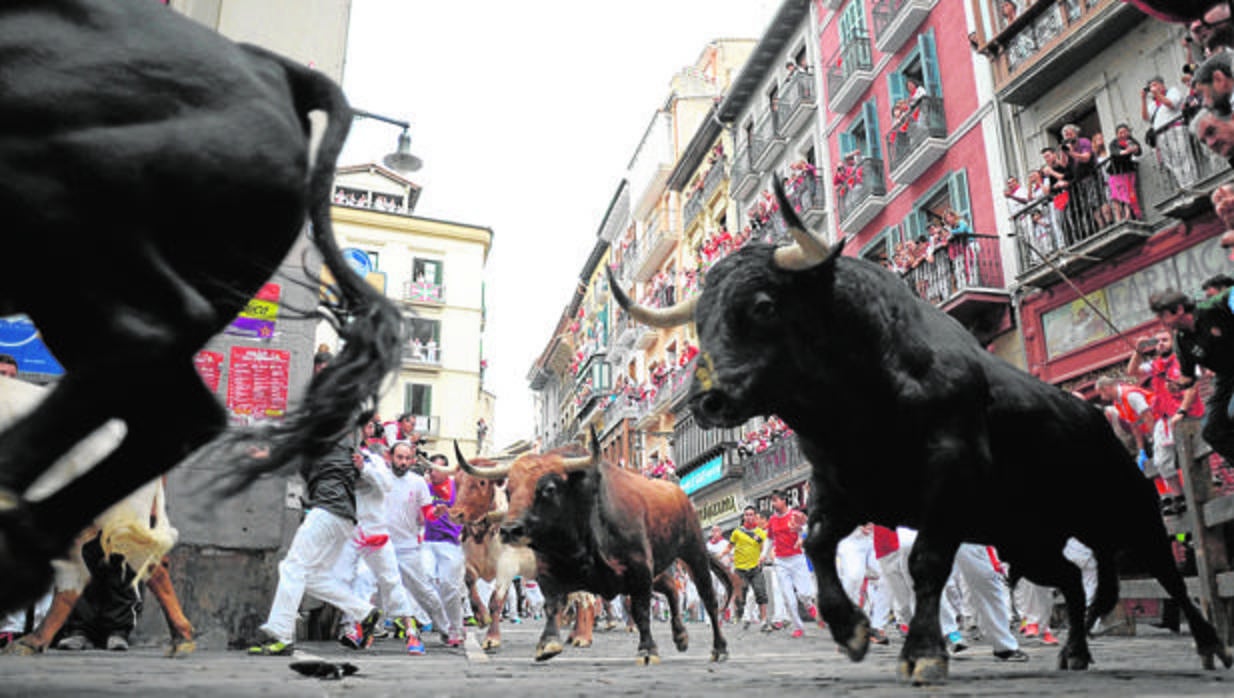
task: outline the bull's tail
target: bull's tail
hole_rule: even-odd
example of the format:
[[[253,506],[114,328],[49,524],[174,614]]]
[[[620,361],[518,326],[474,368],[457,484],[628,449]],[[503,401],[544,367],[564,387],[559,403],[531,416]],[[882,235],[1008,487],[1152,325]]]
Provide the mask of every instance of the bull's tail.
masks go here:
[[[338,333],[342,349],[326,368],[313,376],[301,405],[276,425],[261,432],[261,457],[252,457],[226,491],[233,493],[242,489],[263,473],[273,472],[298,457],[319,458],[370,417],[384,380],[398,368],[406,330],[400,310],[355,273],[346,263],[335,240],[330,215],[331,190],[336,164],[354,115],[340,87],[319,72],[272,53],[258,50],[284,66],[301,122],[308,131],[308,114],[315,110],[324,111],[328,119],[308,180],[310,237],[335,281],[328,295],[320,301],[319,315]]]
[[[723,565],[717,558],[709,554],[707,556],[708,565],[711,571],[718,576],[725,589],[725,597],[724,602],[718,605],[718,609],[724,609],[729,607],[733,599],[735,590],[737,583],[733,572]]]

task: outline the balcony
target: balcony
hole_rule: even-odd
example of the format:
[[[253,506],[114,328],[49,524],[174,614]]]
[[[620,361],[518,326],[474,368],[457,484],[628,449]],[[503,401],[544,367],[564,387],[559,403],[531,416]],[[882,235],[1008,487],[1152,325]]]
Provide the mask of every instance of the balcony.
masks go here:
[[[695,366],[698,361],[697,357],[688,362],[684,367],[678,367],[673,370],[658,389],[653,406],[654,411],[662,413],[667,409],[672,409],[683,399],[688,395],[690,388]]]
[[[1159,146],[1163,152],[1169,150],[1178,153],[1177,159],[1171,158],[1173,168],[1166,166],[1164,157],[1155,158],[1142,160],[1140,164],[1139,184],[1148,205],[1167,216],[1186,221],[1212,209],[1209,194],[1220,184],[1230,179],[1232,172],[1229,163],[1198,142],[1186,127],[1169,130],[1159,137]]]
[[[430,282],[423,282],[409,281],[404,283],[402,299],[406,303],[437,305],[444,304],[444,286]]]
[[[978,234],[965,240],[954,237],[946,248],[934,251],[933,260],[923,261],[906,273],[905,278],[911,289],[921,298],[953,315],[967,327],[990,307],[1004,308],[1010,301],[1004,285],[999,236]]]
[[[761,114],[755,124],[750,142],[750,150],[751,164],[755,170],[766,171],[780,156],[783,152],[786,142],[779,125],[778,111],[774,106]]]
[[[1107,189],[1097,176],[1092,176],[1075,181],[1070,190],[1068,203],[1063,210],[1058,210],[1048,197],[1033,202],[1012,217],[1020,270],[1017,279],[1021,284],[1044,287],[1062,280],[1060,272],[1071,274],[1100,263],[1133,246],[1140,244],[1152,234],[1154,228],[1144,221],[1132,219],[1120,220],[1109,200]]]
[[[883,163],[881,159],[867,157],[860,161],[855,168],[853,177],[837,189],[837,205],[841,229],[848,234],[855,235],[867,224],[875,218],[885,205],[885,187],[883,173]]]
[[[649,280],[668,256],[676,242],[679,233],[677,217],[670,207],[661,207],[649,221],[649,228],[639,241],[639,255],[634,268],[634,280],[644,282]]]
[[[934,0],[877,0],[871,9],[872,25],[876,46],[880,52],[887,54],[895,53],[911,37],[929,14],[934,4]]]
[[[791,183],[788,199],[794,205],[794,209],[809,228],[820,228],[826,212],[825,190],[821,178],[816,175],[803,175]]]
[[[984,49],[995,56],[994,61],[996,92],[1008,103],[1021,106],[1030,104],[1073,72],[1076,65],[1082,65],[1129,34],[1130,30],[1145,18],[1133,5],[1117,0],[1039,0],[1026,6],[1012,21],[1006,23]],[[993,17],[1000,17],[997,0],[985,0]]]
[[[712,196],[721,186],[726,181],[727,173],[727,158],[722,156],[711,164],[709,169],[703,180],[703,192],[704,200],[710,201]]]
[[[687,230],[692,226],[695,220],[702,211],[704,207],[705,194],[701,187],[694,190],[684,205],[683,210],[684,225]]]
[[[860,36],[852,39],[844,45],[827,61],[828,69],[827,76],[828,104],[831,111],[836,114],[846,113],[857,101],[872,83],[874,76],[872,57],[872,48],[868,37]]]
[[[638,239],[633,239],[627,243],[620,245],[621,255],[620,260],[617,264],[614,272],[617,279],[625,284],[633,282],[634,270],[638,262],[640,245]]]
[[[441,368],[441,349],[433,342],[422,344],[413,340],[403,347],[402,362],[405,367],[437,369]]]
[[[755,169],[750,165],[749,150],[747,146],[743,144],[737,151],[733,163],[730,181],[730,188],[733,199],[744,200],[754,193],[758,186],[758,175]]]
[[[813,74],[802,71],[794,71],[793,75],[782,87],[782,92],[779,98],[778,111],[782,133],[791,138],[795,134],[806,124],[812,120],[817,109],[817,99]]]
[[[947,133],[942,98],[928,96],[921,99],[908,115],[901,126],[893,128],[886,136],[886,148],[889,158],[891,180],[906,186],[912,183],[945,154],[947,147],[946,141]]]
[[[794,434],[776,440],[763,452],[748,456],[741,461],[744,472],[743,481],[747,489],[789,473],[807,463],[800,450],[798,439]]]

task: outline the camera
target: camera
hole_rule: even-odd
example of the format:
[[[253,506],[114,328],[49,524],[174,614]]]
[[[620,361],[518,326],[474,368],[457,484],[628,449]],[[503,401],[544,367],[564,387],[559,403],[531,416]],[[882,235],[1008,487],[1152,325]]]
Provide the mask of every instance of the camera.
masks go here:
[[[1152,355],[1156,353],[1156,349],[1157,343],[1155,339],[1141,339],[1137,345],[1137,351],[1143,355]]]

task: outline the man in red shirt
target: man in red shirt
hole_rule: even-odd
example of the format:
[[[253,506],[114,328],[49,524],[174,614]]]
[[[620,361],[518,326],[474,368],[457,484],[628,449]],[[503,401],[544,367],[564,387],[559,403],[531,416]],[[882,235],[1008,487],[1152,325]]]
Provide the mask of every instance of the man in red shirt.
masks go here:
[[[798,601],[804,601],[807,606],[812,605],[815,594],[812,577],[803,554],[801,533],[806,522],[806,515],[789,507],[784,490],[774,490],[771,495],[772,516],[768,519],[768,534],[772,541],[779,598],[794,626],[792,637],[799,638],[804,636],[804,624],[798,612]]]

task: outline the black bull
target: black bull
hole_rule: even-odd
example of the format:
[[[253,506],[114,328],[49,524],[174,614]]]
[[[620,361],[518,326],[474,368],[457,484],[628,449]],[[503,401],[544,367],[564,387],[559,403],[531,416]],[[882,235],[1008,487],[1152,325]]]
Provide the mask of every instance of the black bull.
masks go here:
[[[359,423],[363,406],[376,395],[383,377],[396,366],[404,327],[398,310],[349,270],[333,239],[328,206],[335,163],[353,116],[339,87],[319,73],[256,47],[238,45],[157,3],[107,0],[8,1],[0,5],[0,203],[5,216],[5,271],[0,276],[0,314],[24,312],[32,318],[67,373],[37,410],[0,435],[0,610],[12,609],[41,594],[52,578],[49,563],[97,513],[223,432],[224,414],[193,368],[193,354],[229,323],[276,270],[310,220],[310,238],[337,282],[325,312],[345,347],[332,364],[314,377],[301,407],[263,435],[265,457],[238,472],[236,488],[296,457],[321,455]],[[29,485],[72,445],[113,417],[125,421],[128,435],[116,451],[85,475],[38,503],[24,500]],[[320,110],[327,118],[314,165],[310,167],[310,112]],[[30,261],[53,259],[54,272]]]
[[[939,598],[961,541],[995,545],[1018,573],[1039,584],[1059,588],[1066,599],[1070,633],[1059,655],[1059,667],[1083,670],[1091,661],[1085,630],[1117,604],[1118,586],[1115,555],[1124,550],[1151,572],[1184,611],[1206,668],[1218,658],[1229,668],[1232,657],[1188,597],[1173,560],[1154,491],[1097,409],[991,355],[953,318],[913,295],[903,280],[867,261],[840,255],[843,240],[831,250],[805,230],[777,181],[775,191],[796,243],[783,248],[751,243],[718,262],[707,276],[700,296],[667,310],[634,306],[609,274],[618,301],[636,319],[662,328],[694,320],[701,347],[689,405],[701,427],[733,427],[756,415],[777,414],[795,430],[812,468],[813,503],[806,546],[817,573],[820,610],[834,637],[856,662],[868,649],[869,621],[844,593],[833,565],[837,543],[862,522],[911,526],[920,531],[909,561],[917,605],[898,667],[902,677],[921,684],[945,680],[948,662],[939,623]],[[1080,571],[1061,554],[1069,536],[1091,547],[1099,566],[1098,590],[1087,618]],[[1017,501],[1050,503],[1049,513],[1026,521],[1009,513]]]

